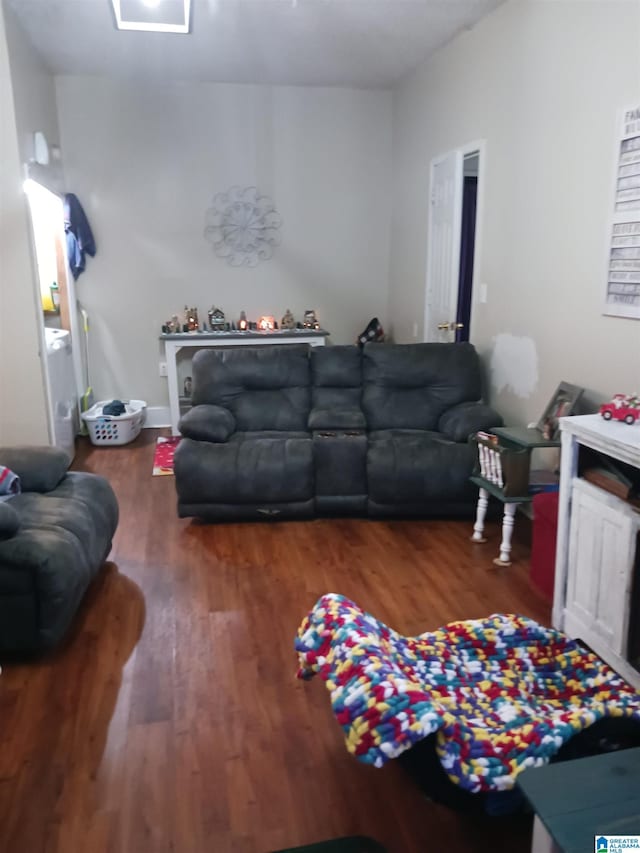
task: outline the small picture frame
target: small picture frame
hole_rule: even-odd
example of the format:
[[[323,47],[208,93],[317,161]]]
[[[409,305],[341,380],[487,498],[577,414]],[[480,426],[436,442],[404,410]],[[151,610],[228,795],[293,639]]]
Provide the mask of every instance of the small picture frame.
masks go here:
[[[538,430],[546,440],[554,441],[559,438],[559,418],[574,414],[576,406],[582,394],[584,389],[566,382],[561,382],[549,402],[537,426]]]

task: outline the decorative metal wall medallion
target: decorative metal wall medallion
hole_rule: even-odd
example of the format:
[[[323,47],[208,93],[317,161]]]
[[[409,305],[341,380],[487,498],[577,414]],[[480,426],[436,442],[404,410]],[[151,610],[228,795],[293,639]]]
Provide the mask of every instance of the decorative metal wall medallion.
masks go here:
[[[262,260],[267,260],[272,257],[274,247],[280,244],[280,229],[283,220],[268,196],[261,195],[256,187],[248,187],[244,188],[235,186],[223,193],[219,193],[214,197],[212,207],[208,209],[206,215],[205,238],[211,242],[217,255],[227,259],[228,265],[255,267]]]

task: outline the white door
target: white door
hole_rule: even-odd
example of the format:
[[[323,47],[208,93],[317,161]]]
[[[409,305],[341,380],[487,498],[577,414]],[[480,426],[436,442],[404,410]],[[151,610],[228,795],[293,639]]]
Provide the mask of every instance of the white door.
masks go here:
[[[425,342],[448,342],[455,339],[455,328],[460,260],[463,171],[463,154],[460,149],[432,161],[431,171],[429,233],[427,248],[427,283],[425,313]]]
[[[599,649],[605,648],[617,655],[626,656],[629,621],[629,609],[639,523],[637,515],[626,503],[581,479],[575,479],[572,488],[572,504],[569,549],[565,630],[572,636],[579,636],[599,653]]]

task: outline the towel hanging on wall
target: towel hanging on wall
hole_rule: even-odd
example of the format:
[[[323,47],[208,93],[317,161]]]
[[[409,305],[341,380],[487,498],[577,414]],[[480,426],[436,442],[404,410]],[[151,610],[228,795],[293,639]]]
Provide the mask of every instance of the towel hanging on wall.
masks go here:
[[[85,270],[85,255],[95,256],[96,252],[95,240],[89,223],[81,204],[75,194],[69,193],[64,196],[64,211],[65,229],[67,237],[67,254],[70,267],[75,280]]]

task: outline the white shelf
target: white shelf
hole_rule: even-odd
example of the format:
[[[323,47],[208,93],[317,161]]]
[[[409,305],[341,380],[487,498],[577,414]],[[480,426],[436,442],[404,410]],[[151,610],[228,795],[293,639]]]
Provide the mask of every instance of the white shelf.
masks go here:
[[[562,447],[553,621],[555,627],[586,642],[596,653],[633,685],[640,688],[640,673],[632,667],[627,658],[628,632],[640,515],[625,501],[577,477],[579,447],[588,447],[606,456],[640,469],[640,426],[606,421],[599,415],[587,415],[560,419]]]
[[[572,434],[580,444],[601,452],[635,467],[640,467],[640,420],[632,426],[620,421],[605,421],[599,414],[591,414],[560,419],[561,432]]]

